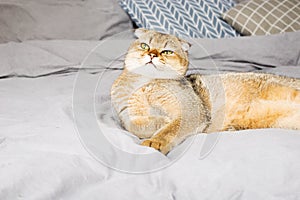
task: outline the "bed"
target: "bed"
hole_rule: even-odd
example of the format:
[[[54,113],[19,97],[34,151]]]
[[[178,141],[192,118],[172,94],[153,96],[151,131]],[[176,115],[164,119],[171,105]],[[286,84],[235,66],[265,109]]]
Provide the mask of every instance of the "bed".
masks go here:
[[[130,6],[146,6],[137,4],[144,1],[98,1],[29,1],[23,4],[21,0],[0,3],[0,122],[0,200],[25,199],[39,200],[54,199],[146,199],[189,199],[193,200],[204,199],[265,199],[300,199],[300,130],[269,129],[247,130],[195,135],[189,138],[165,156],[151,148],[140,146],[140,139],[121,129],[116,115],[111,108],[109,92],[112,83],[121,72],[125,53],[130,43],[134,40],[133,27],[139,26],[156,29],[150,21],[137,18]],[[296,30],[274,34],[244,36],[229,25],[224,25],[229,29],[218,35],[215,31],[199,34],[193,28],[188,36],[183,26],[177,29],[170,25],[159,31],[174,33],[188,40],[192,45],[189,55],[190,63],[188,74],[195,73],[207,74],[233,72],[243,72],[270,73],[292,77],[300,78],[300,32]],[[210,1],[227,3],[224,12],[236,6],[236,2],[228,1]],[[147,5],[156,12],[157,4]],[[182,1],[186,9],[193,7]],[[170,1],[153,2],[158,4],[164,2],[167,6]],[[50,18],[45,16],[45,11],[49,11]],[[219,24],[226,23],[218,17]],[[251,1],[247,1],[239,5],[246,5]]]

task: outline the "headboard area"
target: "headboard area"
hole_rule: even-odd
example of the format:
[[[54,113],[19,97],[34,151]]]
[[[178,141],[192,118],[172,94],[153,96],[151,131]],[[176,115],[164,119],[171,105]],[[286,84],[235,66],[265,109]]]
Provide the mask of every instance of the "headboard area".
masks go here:
[[[183,38],[224,38],[242,36],[277,34],[278,33],[300,30],[300,0],[294,0],[181,0],[67,0],[1,0],[0,5],[0,44],[11,41],[20,42],[27,40],[55,40],[59,39],[76,40],[98,40],[103,39],[118,33],[139,27],[176,35]]]

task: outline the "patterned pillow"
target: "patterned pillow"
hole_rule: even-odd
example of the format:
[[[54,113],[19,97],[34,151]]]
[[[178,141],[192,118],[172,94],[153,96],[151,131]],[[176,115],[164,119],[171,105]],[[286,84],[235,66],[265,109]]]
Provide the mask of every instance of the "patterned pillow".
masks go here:
[[[225,20],[237,30],[244,35],[264,35],[280,33],[285,32],[290,32],[300,30],[300,0],[267,0],[269,1],[261,0],[253,0],[248,2],[240,4],[232,8],[223,15],[223,19]]]
[[[216,38],[237,36],[239,35],[231,26],[221,19],[221,14],[234,6],[234,0],[119,0],[121,7],[127,12],[138,27],[150,29],[179,36],[179,37],[208,38]]]

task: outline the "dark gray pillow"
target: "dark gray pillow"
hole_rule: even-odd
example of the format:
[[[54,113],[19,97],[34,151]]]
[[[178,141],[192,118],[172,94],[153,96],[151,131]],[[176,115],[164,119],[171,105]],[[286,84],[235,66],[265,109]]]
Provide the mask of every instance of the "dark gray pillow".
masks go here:
[[[117,0],[34,0],[26,1],[28,0],[5,0],[0,2],[0,43],[11,41],[22,41],[32,39],[80,39],[84,40],[97,39],[101,39],[132,28],[131,21],[124,11],[119,6]]]

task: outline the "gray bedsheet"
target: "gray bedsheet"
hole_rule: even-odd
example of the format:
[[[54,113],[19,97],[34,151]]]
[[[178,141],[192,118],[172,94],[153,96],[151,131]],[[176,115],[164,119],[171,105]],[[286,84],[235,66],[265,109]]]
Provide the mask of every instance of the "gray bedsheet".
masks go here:
[[[140,140],[120,129],[111,109],[109,97],[109,89],[115,77],[121,72],[124,53],[132,40],[131,36],[124,36],[105,41],[30,41],[22,43],[10,43],[0,45],[0,200],[23,199],[125,199],[159,199],[163,200],[187,199],[191,200],[208,199],[212,200],[229,199],[299,199],[300,177],[300,131],[268,129],[215,133],[209,136],[202,134],[192,137],[177,147],[166,158],[156,151],[139,145]],[[300,34],[299,32],[274,36],[212,40],[201,39],[194,41],[190,54],[191,60],[190,73],[221,73],[227,71],[245,71],[268,72],[299,77],[299,44]],[[118,154],[118,149],[144,156],[151,154],[162,160],[172,164],[153,172],[139,174],[114,168],[121,165],[125,158]],[[86,114],[91,114],[102,126],[105,136],[114,146],[108,151],[102,152],[104,161],[112,162],[110,166],[105,165],[92,150],[103,143],[96,141],[85,141],[81,134],[88,135],[93,128],[88,126],[85,133],[80,131],[78,127],[89,123],[90,117]],[[125,164],[135,170],[139,162],[133,158]],[[145,167],[154,165],[150,159],[141,163]],[[74,113],[74,109],[81,111],[81,121]],[[74,95],[78,90],[82,92],[79,96]],[[88,113],[90,108],[96,108],[92,113]]]
[[[94,72],[100,72],[109,67],[117,70],[122,68],[123,57],[134,37],[130,31],[115,36],[103,41],[72,41],[68,40],[30,41],[19,43],[11,42],[7,44],[0,44],[0,58],[1,62],[0,73],[0,77],[15,76],[27,76],[34,77],[54,73],[62,73],[75,72],[79,69]],[[297,76],[299,71],[297,69],[300,64],[299,54],[300,50],[300,32],[285,33],[278,35],[248,37],[221,39],[198,39],[188,40],[192,45],[189,53],[190,61],[190,69],[188,73],[201,73],[206,74],[211,73],[234,72],[257,71],[255,72],[283,73],[292,76]],[[85,66],[81,66],[83,62]]]

